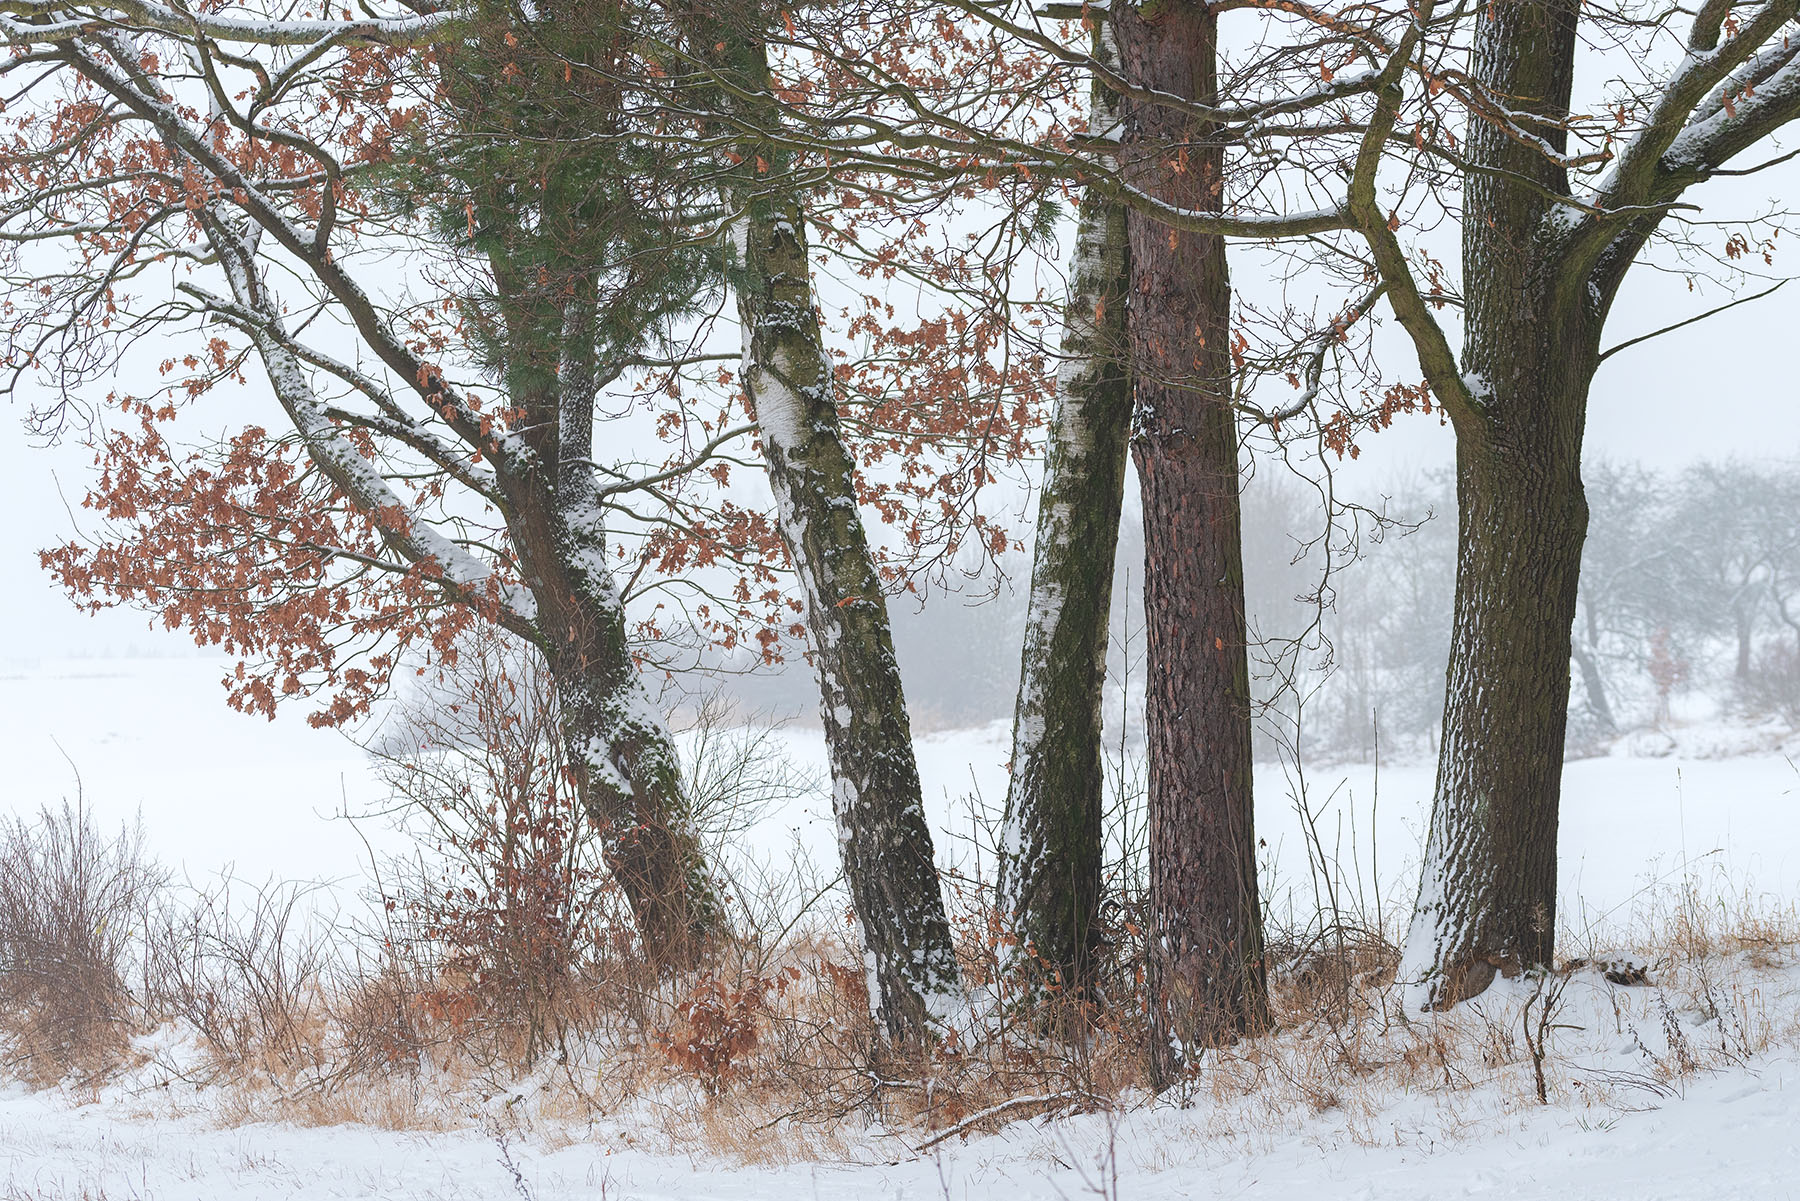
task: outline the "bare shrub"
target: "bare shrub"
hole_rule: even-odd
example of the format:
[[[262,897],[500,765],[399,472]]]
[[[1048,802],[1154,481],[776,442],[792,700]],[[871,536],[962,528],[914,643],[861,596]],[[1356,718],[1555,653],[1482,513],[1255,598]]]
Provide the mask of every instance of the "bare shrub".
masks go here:
[[[708,862],[714,862],[771,810],[802,797],[827,795],[819,774],[795,765],[778,736],[785,723],[760,712],[738,713],[723,693],[715,690],[699,698],[688,719],[677,727],[682,752],[684,794],[696,827],[708,849]]]
[[[1536,1098],[1539,1104],[1548,1104],[1548,1087],[1546,1065],[1550,1057],[1550,1040],[1553,1032],[1559,1030],[1579,1030],[1580,1026],[1556,1021],[1557,1016],[1562,1007],[1569,978],[1568,974],[1540,971],[1532,974],[1533,990],[1525,1002],[1521,1014],[1521,1028],[1532,1064]]]
[[[0,822],[0,1007],[10,1064],[28,1080],[49,1083],[72,1071],[96,1072],[115,1062],[124,1047],[132,999],[127,982],[134,936],[149,904],[165,882],[164,872],[146,857],[142,825],[122,826],[115,836],[103,833],[81,800],[55,809],[44,807],[32,821],[16,815]]]
[[[389,939],[355,938],[349,954],[339,962],[331,992],[331,1018],[339,1033],[343,1054],[336,1073],[342,1077],[378,1077],[394,1073],[417,1074],[428,1050],[444,1039],[439,1027],[431,1018],[431,1001],[437,985],[423,966],[411,960]]]
[[[563,1040],[578,1006],[577,982],[598,956],[636,960],[635,936],[621,897],[604,870],[598,832],[586,821],[567,775],[551,681],[537,656],[497,633],[466,638],[413,695],[400,699],[369,747],[390,797],[387,813],[418,847],[410,857],[390,859],[380,866],[376,899],[384,916],[386,989],[415,985],[424,1017],[476,1045],[495,1061],[516,1060],[526,1065]]]
[[[258,1060],[282,1075],[323,1066],[326,1053],[321,1043],[324,1008],[324,979],[332,958],[328,928],[311,907],[323,890],[318,884],[275,882],[249,887],[226,873],[217,885],[171,896],[151,916],[145,939],[145,1009],[157,1020],[184,1020],[201,1036],[219,1067],[236,1068]]]

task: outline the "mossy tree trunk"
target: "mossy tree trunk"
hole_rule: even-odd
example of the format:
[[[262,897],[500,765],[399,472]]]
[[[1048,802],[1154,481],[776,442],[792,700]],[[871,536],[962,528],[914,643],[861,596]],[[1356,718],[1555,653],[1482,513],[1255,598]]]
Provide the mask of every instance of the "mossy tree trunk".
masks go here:
[[[844,873],[867,958],[871,1004],[891,1037],[906,1041],[930,1036],[956,1017],[963,995],[937,872],[883,588],[859,510],[854,464],[841,438],[835,372],[823,342],[811,280],[803,202],[786,170],[787,154],[771,144],[744,147],[735,288],[744,341],[742,381],[756,416],[781,534],[803,592],[833,781],[833,806]],[[720,33],[750,96],[768,93],[767,47],[740,29]],[[765,129],[773,113],[742,114]]]
[[[1066,302],[1056,400],[1046,444],[999,868],[999,908],[1011,923],[1008,959],[1025,978],[1087,993],[1096,940],[1101,889],[1103,796],[1102,711],[1114,564],[1121,516],[1131,411],[1127,318],[1128,234],[1124,208],[1090,191],[1081,199]],[[1117,101],[1097,83],[1092,89],[1090,126],[1099,134],[1117,125]],[[1111,37],[1096,34],[1096,53],[1108,53]]]

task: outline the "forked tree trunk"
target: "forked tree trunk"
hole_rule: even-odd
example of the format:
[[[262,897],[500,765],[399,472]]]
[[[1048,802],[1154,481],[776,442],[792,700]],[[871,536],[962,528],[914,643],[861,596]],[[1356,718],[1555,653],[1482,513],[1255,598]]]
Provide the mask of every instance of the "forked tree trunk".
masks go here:
[[[1473,409],[1456,414],[1459,535],[1457,583],[1442,739],[1421,887],[1400,971],[1411,1006],[1442,1008],[1482,991],[1495,975],[1551,962],[1556,915],[1556,841],[1570,678],[1571,639],[1587,513],[1579,464],[1588,387],[1598,363],[1598,332],[1624,266],[1614,265],[1593,285],[1570,273],[1553,248],[1559,226],[1548,218],[1549,197],[1567,191],[1566,171],[1545,154],[1481,120],[1469,132],[1468,153],[1481,170],[1469,172],[1463,238],[1465,310],[1464,370],[1475,397]],[[1576,0],[1497,0],[1478,25],[1473,58],[1484,90],[1544,119],[1544,140],[1560,151],[1567,137],[1555,127],[1568,112],[1577,8]]]
[[[1126,320],[1129,259],[1125,210],[1090,190],[1081,201],[1066,302],[1056,402],[1047,437],[999,867],[998,904],[1010,923],[1009,967],[1034,984],[1047,979],[1086,994],[1098,928],[1102,864],[1102,711],[1113,571],[1122,506],[1131,404]],[[1090,105],[1092,129],[1103,133],[1117,124],[1117,103],[1111,92],[1095,84]],[[1106,53],[1111,37],[1095,36],[1096,51]]]
[[[1751,674],[1755,610],[1753,602],[1741,598],[1742,594],[1750,592],[1748,584],[1740,591],[1740,599],[1734,603],[1734,628],[1736,639],[1735,679],[1741,684],[1749,681]]]
[[[884,593],[859,511],[853,463],[841,439],[835,373],[821,335],[808,258],[803,206],[784,175],[785,152],[767,145],[747,147],[740,199],[746,212],[736,227],[735,287],[744,343],[741,379],[757,420],[781,535],[802,589],[833,780],[833,805],[843,869],[867,958],[870,1001],[890,1036],[900,1041],[928,1037],[951,1021],[963,1006],[960,979],[941,893]],[[722,33],[752,96],[766,93],[770,83],[766,46],[735,28]],[[752,112],[751,122],[772,122],[774,113]]]
[[[682,786],[679,759],[673,739],[632,657],[625,609],[609,570],[604,519],[592,471],[593,355],[592,304],[573,281],[568,289],[581,300],[556,299],[534,330],[530,303],[519,304],[511,333],[522,349],[508,374],[514,401],[535,415],[520,434],[529,454],[501,481],[509,496],[507,526],[538,608],[537,637],[556,689],[569,772],[585,811],[599,833],[605,862],[627,898],[650,958],[662,967],[685,968],[696,963],[724,928],[724,911],[712,882]],[[496,263],[496,276],[509,282],[512,274]],[[558,368],[554,373],[541,370],[543,358]]]
[[[1129,217],[1137,429],[1131,445],[1142,489],[1146,551],[1147,705],[1151,926],[1148,933],[1153,1055],[1158,1080],[1165,1081],[1194,1050],[1266,1028],[1269,1016],[1254,849],[1250,707],[1239,497],[1238,440],[1231,394],[1229,339],[1230,291],[1223,238],[1174,232],[1135,212]],[[1196,0],[1163,0],[1153,5],[1113,5],[1123,73],[1136,84],[1204,103],[1215,102],[1216,16]],[[1179,112],[1133,102],[1123,158],[1139,186],[1181,207],[1218,210],[1222,203],[1222,151],[1205,126]]]
[[[570,775],[587,815],[599,833],[605,862],[626,896],[651,961],[670,969],[692,967],[723,931],[725,915],[709,873],[683,789],[676,746],[631,657],[623,606],[602,558],[581,553],[587,543],[604,552],[598,525],[573,524],[560,515],[546,523],[546,532],[574,555],[558,556],[553,569],[538,572],[532,586],[538,599],[542,645],[555,686]]]

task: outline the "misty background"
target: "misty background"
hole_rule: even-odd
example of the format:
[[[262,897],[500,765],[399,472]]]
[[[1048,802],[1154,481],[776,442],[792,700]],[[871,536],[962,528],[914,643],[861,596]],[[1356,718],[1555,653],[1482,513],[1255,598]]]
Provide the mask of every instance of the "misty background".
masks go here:
[[[1596,664],[1599,692],[1572,675],[1570,739],[1578,755],[1627,744],[1631,754],[1663,753],[1666,732],[1685,721],[1749,731],[1756,748],[1769,749],[1795,720],[1797,634],[1786,622],[1799,516],[1800,408],[1783,356],[1792,297],[1785,292],[1637,345],[1608,361],[1596,381],[1585,453],[1592,515],[1577,642]],[[82,793],[110,818],[142,813],[176,859],[309,875],[353,868],[363,848],[319,819],[380,801],[366,755],[342,734],[308,728],[301,705],[272,722],[231,712],[220,684],[231,660],[139,611],[80,612],[39,567],[38,551],[79,535],[94,459],[75,430],[51,446],[27,435],[16,404],[0,442],[0,614],[11,637],[0,651],[0,742],[15,810]],[[1455,533],[1451,432],[1436,414],[1412,414],[1359,439],[1356,459],[1318,459],[1297,446],[1286,463],[1261,446],[1246,463],[1245,532],[1251,627],[1265,640],[1256,689],[1266,703],[1257,752],[1269,764],[1293,744],[1298,702],[1302,751],[1315,762],[1430,762],[1443,696]],[[938,581],[892,600],[896,640],[916,732],[929,739],[972,727],[983,735],[921,757],[929,798],[968,790],[979,775],[990,806],[1001,800],[1029,570],[1034,497],[1022,489],[995,506],[1023,548],[1003,560],[1005,575]],[[1133,613],[1142,575],[1134,480],[1129,482],[1115,593],[1108,718],[1115,749],[1134,740],[1141,683],[1141,619]],[[1611,326],[1620,343],[1726,302],[1732,293],[1717,283],[1646,270],[1623,294]],[[748,712],[788,719],[796,754],[818,754],[816,681],[796,657],[779,670],[724,677],[722,687]],[[223,429],[254,420],[267,401],[259,378],[208,418]],[[1324,483],[1338,502],[1331,585],[1320,599]],[[1405,379],[1411,351],[1384,326],[1377,335],[1379,360]],[[1237,286],[1255,292],[1254,262],[1238,260]],[[695,681],[666,701],[683,704],[711,684]],[[1594,712],[1593,696],[1604,697],[1616,738]]]

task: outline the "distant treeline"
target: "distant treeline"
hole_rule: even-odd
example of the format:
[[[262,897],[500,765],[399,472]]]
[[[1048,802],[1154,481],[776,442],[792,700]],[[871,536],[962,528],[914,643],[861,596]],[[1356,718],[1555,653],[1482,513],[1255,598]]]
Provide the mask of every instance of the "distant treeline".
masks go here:
[[[1694,690],[1716,696],[1736,716],[1800,719],[1800,464],[1707,462],[1673,473],[1602,461],[1588,467],[1586,487],[1590,516],[1571,666],[1569,749],[1591,754],[1618,733],[1667,720],[1671,700]],[[1322,510],[1314,488],[1281,471],[1264,471],[1245,490],[1244,528],[1248,607],[1259,705],[1259,757],[1272,757],[1293,735],[1297,697],[1307,750],[1332,758],[1368,758],[1379,742],[1392,750],[1433,748],[1442,714],[1455,569],[1456,498],[1448,473],[1426,474],[1389,488],[1334,523],[1328,576]],[[964,727],[1011,718],[1023,628],[1025,560],[1016,555],[1003,563],[1011,579],[981,578],[958,592],[938,589],[921,604],[902,597],[894,606],[894,635],[913,715],[921,729]],[[1126,514],[1115,582],[1108,722],[1130,742],[1138,732],[1142,674],[1142,531],[1134,513]],[[726,691],[749,709],[808,718],[817,704],[813,676],[798,662],[727,678]]]

